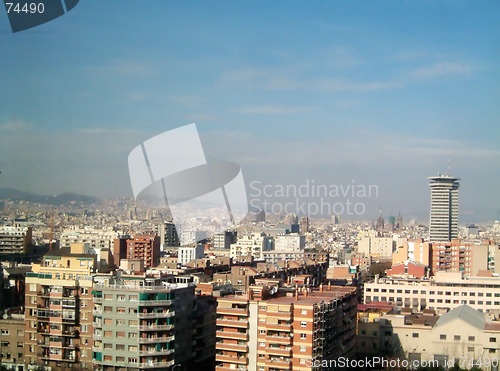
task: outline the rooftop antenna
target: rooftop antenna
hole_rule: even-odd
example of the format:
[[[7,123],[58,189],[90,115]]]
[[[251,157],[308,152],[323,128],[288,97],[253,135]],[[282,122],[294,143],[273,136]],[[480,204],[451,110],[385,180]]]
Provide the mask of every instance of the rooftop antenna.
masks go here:
[[[450,171],[451,167],[451,162],[449,158],[448,160],[448,175],[452,174],[451,173]]]

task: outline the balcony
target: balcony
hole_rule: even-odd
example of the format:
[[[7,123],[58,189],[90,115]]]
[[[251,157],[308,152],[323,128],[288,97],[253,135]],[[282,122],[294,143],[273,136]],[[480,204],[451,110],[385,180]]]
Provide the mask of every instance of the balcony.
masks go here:
[[[291,320],[292,316],[292,313],[290,312],[268,312],[266,313],[267,317],[271,317],[280,319],[285,320]]]
[[[159,306],[163,305],[168,306],[172,305],[173,301],[171,300],[140,300],[139,302],[139,306]]]
[[[265,348],[266,353],[269,354],[282,356],[291,357],[291,348],[280,348],[269,347]]]
[[[216,361],[219,362],[224,362],[242,364],[248,364],[248,360],[247,357],[241,357],[225,355],[220,354],[216,354]]]
[[[150,337],[140,338],[139,337],[138,342],[142,344],[149,343],[161,343],[170,342],[174,340],[175,338],[175,336],[168,336],[164,337]]]
[[[217,337],[222,338],[232,339],[239,340],[248,340],[248,335],[246,332],[242,333],[243,332],[227,331],[217,331],[216,334]]]
[[[162,362],[154,362],[138,363],[136,364],[138,368],[164,368],[173,366],[175,363],[174,359],[170,361]]]
[[[270,335],[266,335],[265,338],[266,341],[270,343],[279,343],[285,345],[290,345],[291,343],[291,338],[288,336],[282,336]]]
[[[172,354],[174,351],[174,349],[162,349],[158,350],[156,349],[153,349],[149,350],[140,351],[137,353],[141,356],[150,356],[167,355]]]
[[[265,361],[265,365],[271,368],[290,369],[291,367],[291,360],[289,359],[268,359]]]
[[[151,331],[166,330],[170,330],[174,328],[174,325],[141,325],[143,326],[139,326],[139,330],[144,331]]]
[[[218,313],[216,314],[227,315],[247,316],[248,316],[248,312],[246,309],[234,308],[228,308],[218,307],[216,311]]]
[[[216,321],[216,325],[219,326],[229,327],[248,328],[248,322],[243,320],[243,321],[232,320],[222,319],[217,319]]]
[[[215,371],[247,371],[247,368],[245,367],[232,368],[220,366],[216,366]]]
[[[234,344],[230,344],[222,342],[217,342],[216,345],[216,349],[219,350],[224,350],[240,352],[248,352],[248,347],[245,343],[245,345]]]
[[[138,313],[138,317],[141,318],[169,318],[175,316],[175,311],[166,311],[168,312],[149,313]]]
[[[280,331],[291,332],[292,330],[292,324],[269,324],[269,323],[263,328],[267,328],[269,330]]]

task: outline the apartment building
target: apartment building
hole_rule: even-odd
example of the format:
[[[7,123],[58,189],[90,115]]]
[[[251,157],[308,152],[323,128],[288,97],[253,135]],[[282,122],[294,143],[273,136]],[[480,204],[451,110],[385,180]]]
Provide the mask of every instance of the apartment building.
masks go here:
[[[339,287],[332,287],[310,292],[304,290],[302,295],[288,289],[288,295],[282,290],[275,287],[268,290],[263,287],[253,286],[247,296],[230,296],[218,298],[217,318],[216,371],[237,370],[274,370],[279,369],[312,370],[311,362],[338,358],[342,356],[352,356],[355,348],[356,306],[356,292],[355,288]]]
[[[25,324],[24,319],[24,315],[20,314],[9,314],[0,319],[0,361],[1,365],[8,367],[9,370],[19,371],[23,369],[24,359],[24,330]]]
[[[410,312],[384,315],[374,320],[373,325],[381,324],[379,328],[373,329],[385,335],[392,354],[397,357],[411,361],[421,361],[434,362],[434,366],[438,365],[448,368],[456,362],[463,368],[472,368],[470,363],[473,359],[475,365],[481,364],[480,369],[485,370],[498,369],[498,359],[500,352],[500,322],[492,320],[483,313],[474,309],[467,305],[461,305],[444,314],[438,315],[429,310],[423,313],[414,313]]]
[[[500,313],[500,277],[464,277],[461,272],[437,272],[436,276],[424,279],[392,276],[380,279],[376,278],[374,282],[364,284],[364,290],[363,299],[365,304],[375,301],[385,301],[395,304],[397,308],[407,307],[415,310],[432,309],[451,309],[466,304],[475,309],[483,312]]]
[[[92,276],[94,272],[96,263],[96,256],[88,253],[88,246],[81,244],[75,244],[68,248],[64,248],[50,252],[44,256],[41,264],[32,264],[32,272],[27,273],[25,289],[26,298],[25,303],[25,362],[31,365],[48,366],[58,370],[67,370],[78,368],[92,370],[92,346],[93,342],[92,313]]]
[[[87,227],[85,228],[68,228],[63,231],[60,237],[60,248],[69,247],[73,244],[79,243],[88,244],[90,248],[95,250],[96,254],[99,254],[99,251],[103,249],[111,249],[113,244],[114,239],[116,239],[118,235],[116,231],[110,230],[98,229]]]
[[[94,323],[94,334],[93,359],[96,370],[112,370],[126,368],[132,368],[137,370],[160,369],[168,369],[175,365],[186,365],[193,360],[195,349],[195,320],[194,313],[195,305],[194,284],[190,283],[181,284],[168,282],[164,279],[133,275],[124,275],[119,272],[114,275],[95,275],[94,280]]]
[[[160,238],[153,234],[142,234],[140,235],[136,235],[132,238],[127,239],[126,246],[126,259],[144,259],[144,266],[147,268],[155,267],[159,264],[160,256]]]
[[[32,229],[33,228],[19,225],[14,225],[12,226],[0,226],[0,255],[22,254],[27,253],[32,243]]]
[[[262,234],[254,233],[253,234],[240,237],[238,237],[237,243],[231,244],[230,249],[230,257],[233,258],[233,261],[240,261],[248,256],[252,256],[256,259],[264,259],[264,252],[269,251],[273,249],[273,238],[270,236],[266,236]]]
[[[396,240],[392,237],[367,237],[365,236],[359,241],[358,246],[358,252],[362,253],[366,256],[370,256],[381,259],[391,259],[392,255],[396,248]]]
[[[179,247],[178,250],[178,263],[185,265],[192,261],[192,260],[201,259],[205,256],[204,249],[204,245],[202,244],[198,244],[195,246],[187,246]]]

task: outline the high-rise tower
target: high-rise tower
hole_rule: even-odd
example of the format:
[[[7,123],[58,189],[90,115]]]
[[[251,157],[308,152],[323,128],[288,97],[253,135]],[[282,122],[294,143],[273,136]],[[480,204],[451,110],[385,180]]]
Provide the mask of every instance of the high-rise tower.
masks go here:
[[[448,241],[458,237],[458,198],[459,178],[439,174],[441,175],[434,177],[429,177],[431,192],[431,201],[430,218],[429,237],[430,241]]]

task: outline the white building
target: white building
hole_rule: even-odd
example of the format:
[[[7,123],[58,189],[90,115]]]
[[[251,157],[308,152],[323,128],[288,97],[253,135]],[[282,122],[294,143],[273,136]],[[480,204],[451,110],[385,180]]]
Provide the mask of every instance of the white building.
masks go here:
[[[185,265],[189,263],[190,261],[203,258],[204,256],[204,245],[200,244],[197,244],[196,247],[179,247],[178,252],[178,263]]]
[[[112,249],[114,240],[118,237],[118,233],[112,230],[97,229],[85,227],[87,228],[77,228],[65,229],[60,236],[60,248],[69,247],[73,244],[78,243],[88,244],[90,248],[94,249],[97,254],[103,249]]]
[[[236,261],[247,256],[252,256],[256,259],[264,259],[264,252],[272,250],[273,246],[273,241],[272,237],[263,235],[263,234],[254,233],[250,235],[245,235],[240,238],[238,238],[237,243],[231,244],[230,250],[231,248],[230,256]]]
[[[358,246],[358,252],[363,253],[367,256],[371,256],[376,257],[383,259],[391,259],[392,255],[396,248],[396,240],[392,237],[367,237],[365,236],[359,241]]]
[[[500,314],[500,277],[463,277],[461,272],[447,272],[441,271],[429,279],[417,279],[397,277],[392,276],[381,279],[376,278],[374,282],[364,284],[364,304],[374,301],[385,301],[395,304],[398,308],[407,307],[415,310],[432,309],[437,310],[441,308],[452,309],[464,304],[483,312],[489,312],[497,315]]]
[[[295,234],[288,234],[275,236],[274,246],[274,250],[281,251],[292,251],[296,252],[303,251],[305,246],[305,236],[294,233]]]

